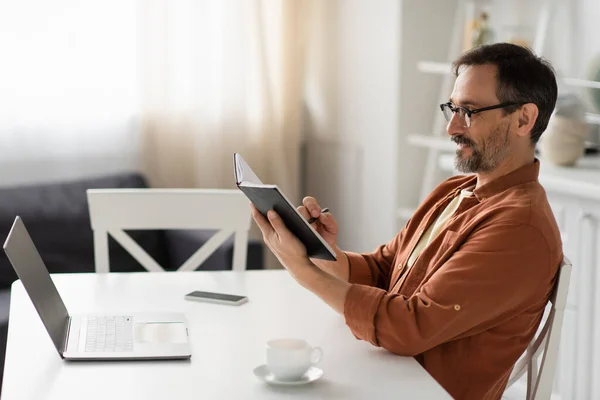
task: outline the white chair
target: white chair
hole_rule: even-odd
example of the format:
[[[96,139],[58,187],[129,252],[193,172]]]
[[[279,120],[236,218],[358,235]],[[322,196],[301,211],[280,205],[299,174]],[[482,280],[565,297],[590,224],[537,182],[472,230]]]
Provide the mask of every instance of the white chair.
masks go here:
[[[172,189],[88,189],[87,194],[91,224],[94,235],[95,267],[97,272],[109,272],[108,233],[145,268],[149,271],[165,271],[162,267],[123,230],[194,229],[219,230],[179,267],[177,271],[193,271],[201,264],[233,234],[235,234],[233,256],[233,270],[241,271],[246,269],[248,233],[251,221],[249,202],[243,193],[238,190]]]
[[[563,320],[572,266],[571,262],[565,257],[561,263],[553,292],[550,298],[551,308],[543,327],[532,341],[524,354],[514,367],[508,382],[507,388],[516,382],[527,372],[526,400],[546,400],[551,398]],[[538,358],[543,351],[542,361],[538,364]]]

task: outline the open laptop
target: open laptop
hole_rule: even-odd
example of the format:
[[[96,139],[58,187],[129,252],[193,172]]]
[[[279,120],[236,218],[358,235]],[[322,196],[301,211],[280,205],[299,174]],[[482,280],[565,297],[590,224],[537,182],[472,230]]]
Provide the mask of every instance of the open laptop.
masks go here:
[[[118,360],[141,359],[174,359],[191,358],[191,353],[185,316],[179,313],[133,313],[117,315],[70,315],[56,288],[44,263],[21,219],[17,215],[3,248],[29,296],[61,357],[70,360]]]

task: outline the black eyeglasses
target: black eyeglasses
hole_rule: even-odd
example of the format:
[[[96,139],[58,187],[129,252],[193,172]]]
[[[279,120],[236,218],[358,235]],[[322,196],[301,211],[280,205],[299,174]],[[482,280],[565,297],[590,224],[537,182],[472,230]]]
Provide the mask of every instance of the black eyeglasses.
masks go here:
[[[511,106],[518,105],[522,105],[521,103],[509,102],[503,103],[496,105],[473,110],[468,109],[460,106],[454,107],[451,102],[446,102],[448,103],[440,104],[441,111],[443,112],[444,116],[449,123],[452,118],[454,113],[458,114],[459,119],[464,120],[466,128],[470,128],[471,122],[471,116],[475,114],[490,110],[497,109],[505,108]]]

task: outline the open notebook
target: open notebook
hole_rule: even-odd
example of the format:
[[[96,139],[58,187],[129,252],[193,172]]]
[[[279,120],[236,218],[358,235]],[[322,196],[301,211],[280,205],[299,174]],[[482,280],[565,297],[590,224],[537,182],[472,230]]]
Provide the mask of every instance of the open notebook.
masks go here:
[[[263,184],[245,161],[238,153],[234,153],[234,169],[236,185],[243,192],[262,214],[266,217],[267,212],[272,209],[280,215],[286,226],[305,246],[309,257],[331,261],[336,260],[336,253],[320,235],[302,216],[279,188],[275,185]]]

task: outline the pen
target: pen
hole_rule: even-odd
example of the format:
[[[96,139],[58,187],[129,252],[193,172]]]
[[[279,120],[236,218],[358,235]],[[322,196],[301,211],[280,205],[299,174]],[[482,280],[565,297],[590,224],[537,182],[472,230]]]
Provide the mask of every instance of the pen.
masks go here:
[[[311,217],[308,221],[309,224],[311,224],[317,221],[318,220],[318,216],[317,218],[313,217]],[[330,211],[329,208],[323,208],[322,210],[321,208],[321,213],[328,213]]]

